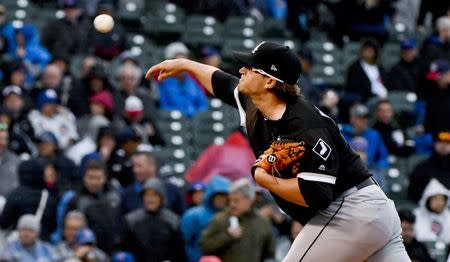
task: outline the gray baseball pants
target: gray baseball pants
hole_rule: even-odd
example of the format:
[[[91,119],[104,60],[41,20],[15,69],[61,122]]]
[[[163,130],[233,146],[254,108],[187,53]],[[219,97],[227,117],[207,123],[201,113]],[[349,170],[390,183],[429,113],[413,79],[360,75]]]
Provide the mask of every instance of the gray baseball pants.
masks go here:
[[[401,236],[400,220],[396,211],[394,204],[377,185],[372,185],[359,189],[353,188],[346,191],[325,210],[319,212],[306,224],[296,238],[283,262],[319,262],[323,261],[342,262],[360,262],[364,261],[373,262],[402,262],[411,261],[406,252]]]

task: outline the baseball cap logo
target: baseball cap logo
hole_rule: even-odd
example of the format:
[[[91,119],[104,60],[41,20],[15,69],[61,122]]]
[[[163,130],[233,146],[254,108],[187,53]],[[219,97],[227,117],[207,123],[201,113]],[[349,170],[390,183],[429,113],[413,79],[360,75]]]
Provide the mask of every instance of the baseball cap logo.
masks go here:
[[[258,50],[261,45],[265,43],[265,41],[262,42],[255,47],[252,52],[253,53],[254,53]]]
[[[271,69],[271,70],[276,72],[277,70],[277,69],[274,64],[273,66],[272,64]]]

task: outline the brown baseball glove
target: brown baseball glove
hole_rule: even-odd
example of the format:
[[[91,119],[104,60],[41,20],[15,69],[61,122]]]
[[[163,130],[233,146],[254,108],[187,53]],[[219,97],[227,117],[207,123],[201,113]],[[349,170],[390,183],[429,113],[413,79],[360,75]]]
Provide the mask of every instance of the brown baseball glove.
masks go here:
[[[291,174],[296,174],[299,167],[298,160],[304,155],[305,151],[305,143],[302,141],[298,141],[282,139],[274,141],[266,151],[258,157],[253,166],[252,170],[252,174],[254,174],[254,170],[258,167],[265,169],[268,173],[273,175],[277,174],[280,175],[280,172],[288,168],[291,168]]]

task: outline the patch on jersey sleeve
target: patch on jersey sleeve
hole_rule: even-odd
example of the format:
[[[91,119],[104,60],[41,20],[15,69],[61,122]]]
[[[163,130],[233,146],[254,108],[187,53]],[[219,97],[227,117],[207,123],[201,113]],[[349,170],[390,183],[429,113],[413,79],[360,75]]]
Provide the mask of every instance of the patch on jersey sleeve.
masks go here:
[[[332,150],[330,146],[321,138],[320,137],[313,149],[313,152],[320,156],[322,159],[326,161],[330,155]]]

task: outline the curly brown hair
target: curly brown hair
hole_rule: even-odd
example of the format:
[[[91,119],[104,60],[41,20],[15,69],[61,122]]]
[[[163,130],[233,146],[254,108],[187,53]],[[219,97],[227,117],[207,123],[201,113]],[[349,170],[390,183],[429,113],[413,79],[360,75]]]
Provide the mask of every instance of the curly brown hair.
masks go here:
[[[292,102],[296,100],[300,95],[300,88],[297,84],[291,85],[292,84],[282,83],[277,81],[275,87],[272,89],[275,95],[282,100],[286,102]]]

